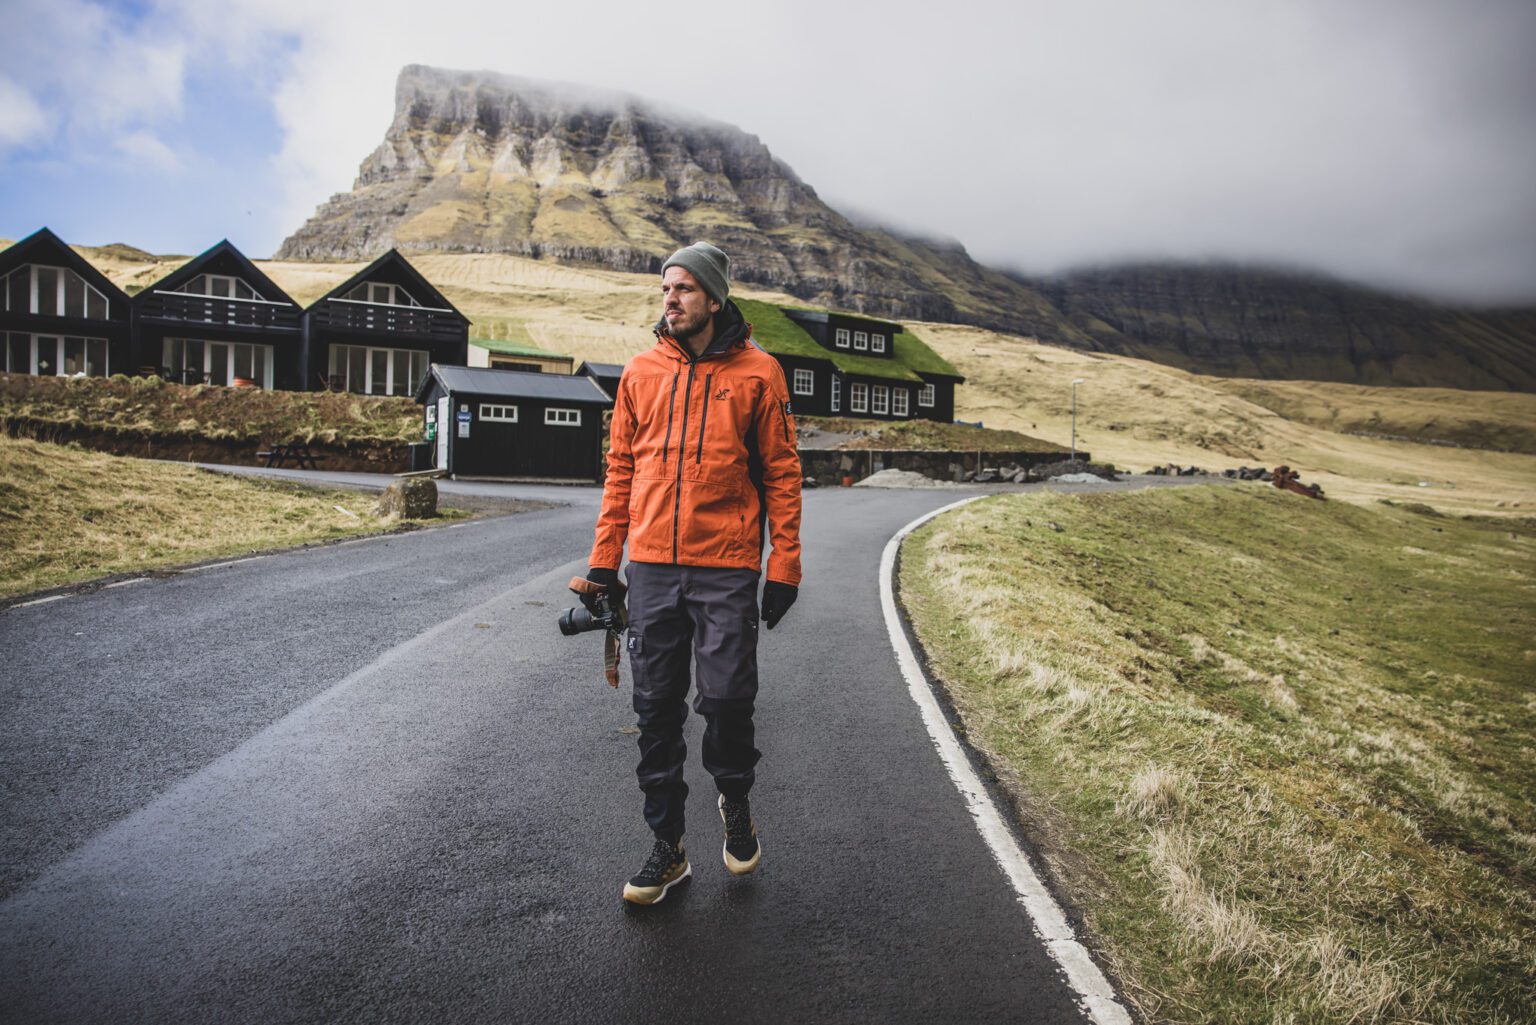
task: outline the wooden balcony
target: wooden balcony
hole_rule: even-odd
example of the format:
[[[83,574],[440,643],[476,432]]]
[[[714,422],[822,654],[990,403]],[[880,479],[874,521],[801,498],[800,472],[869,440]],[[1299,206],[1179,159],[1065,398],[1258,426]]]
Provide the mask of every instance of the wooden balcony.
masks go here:
[[[332,335],[373,335],[381,337],[411,338],[420,341],[441,342],[460,342],[467,336],[467,325],[461,315],[450,309],[404,306],[334,298],[320,302],[309,310],[311,330]]]
[[[140,319],[168,323],[230,327],[255,330],[299,330],[301,311],[295,304],[258,300],[226,298],[175,292],[154,291],[138,299]]]

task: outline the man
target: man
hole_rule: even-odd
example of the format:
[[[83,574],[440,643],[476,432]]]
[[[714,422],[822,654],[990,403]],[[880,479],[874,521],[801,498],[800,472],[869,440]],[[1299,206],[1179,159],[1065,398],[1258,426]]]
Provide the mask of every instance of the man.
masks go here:
[[[693,708],[706,719],[702,760],[719,790],[717,805],[725,827],[723,858],[731,874],[754,872],[762,854],[747,799],[758,758],[752,718],[757,686],[756,648],[759,617],[771,630],[796,599],[800,580],[800,470],[788,389],[779,363],[752,342],[751,329],[729,296],[729,257],[711,244],[700,242],[675,252],[662,267],[662,317],[655,328],[656,345],[627,364],[615,398],[606,484],[587,579],[601,588],[622,592],[617,573],[627,538],[628,646],[640,735],[637,774],[655,844],[642,869],[623,887],[625,901],[652,905],[692,873],[683,845],[685,797],[683,732],[692,653],[698,689]],[[757,600],[765,536],[772,542],[760,606]]]

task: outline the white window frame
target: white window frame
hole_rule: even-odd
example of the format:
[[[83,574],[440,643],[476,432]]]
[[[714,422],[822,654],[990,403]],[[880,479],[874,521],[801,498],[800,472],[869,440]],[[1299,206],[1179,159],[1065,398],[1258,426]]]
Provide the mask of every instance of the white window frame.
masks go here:
[[[850,401],[849,408],[851,412],[868,412],[868,385],[863,382],[856,381],[851,383],[850,390]]]
[[[275,350],[273,345],[267,344],[178,337],[168,337],[162,340],[162,364],[172,371],[173,379],[182,380],[177,375],[185,366],[186,345],[193,343],[202,345],[202,356],[201,365],[193,368],[202,372],[207,379],[214,375],[213,346],[222,346],[224,354],[223,374],[227,386],[233,386],[236,346],[243,346],[255,350],[252,354],[254,364],[260,368],[256,381],[260,387],[266,390],[273,390]],[[179,342],[181,346],[181,360],[173,359],[174,347]]]
[[[430,371],[431,357],[426,350],[397,348],[380,346],[362,346],[339,344],[331,344],[330,349],[329,376],[333,379],[340,372],[344,378],[350,378],[349,359],[343,353],[352,349],[364,350],[364,380],[360,391],[351,387],[353,383],[347,379],[345,391],[352,394],[394,396],[396,354],[402,352],[409,354],[410,372],[415,378],[408,376],[406,389],[398,394],[407,397],[413,396]],[[372,390],[374,357],[375,352],[387,352],[385,390],[377,393]],[[341,355],[341,370],[337,370],[338,355]]]
[[[814,394],[814,371],[803,368],[796,368],[793,372],[793,394],[810,396]]]
[[[910,394],[908,389],[904,387],[892,387],[892,411],[893,415],[905,417],[910,415]]]
[[[835,347],[846,349],[850,347],[850,331],[846,328],[839,328],[835,330],[834,341]]]
[[[831,380],[830,410],[835,413],[840,411],[841,407],[842,380],[836,373],[832,373]]]
[[[242,302],[263,301],[262,294],[241,277],[201,272],[192,277],[188,282],[174,291],[183,294],[201,296],[207,298]],[[211,291],[207,290],[214,280],[229,282],[229,295],[216,295]],[[200,292],[191,291],[190,286],[200,278],[204,281],[205,290]],[[235,295],[237,283],[252,294],[248,297]]]
[[[62,373],[65,360],[66,340],[79,340],[82,344],[82,351],[88,354],[91,343],[99,343],[102,348],[101,373],[88,376],[110,376],[110,346],[107,339],[93,336],[42,334],[23,332],[0,332],[0,340],[5,346],[5,352],[0,357],[0,367],[7,367],[10,356],[10,336],[19,335],[28,339],[28,364],[26,368],[10,368],[7,372],[29,374],[35,376],[67,376]],[[39,364],[45,358],[51,366],[48,372],[40,375]]]
[[[401,286],[390,282],[364,281],[355,286],[343,297],[343,301],[379,305],[413,308],[423,308],[420,303]],[[376,290],[383,290],[384,299],[376,297]],[[361,291],[367,298],[352,298]]]
[[[861,331],[855,331],[853,334],[853,349],[857,351],[867,351],[869,343],[867,332]]]
[[[935,405],[936,399],[936,386],[932,383],[926,383],[918,393],[918,406],[923,407],[931,408]]]
[[[39,315],[39,289],[37,272],[39,268],[55,271],[57,275],[55,310],[59,311],[51,316],[66,317],[65,308],[66,284],[70,276],[79,279],[85,291],[83,305],[85,310],[80,317],[71,319],[109,320],[111,312],[110,300],[72,268],[45,264],[28,264],[17,268],[0,279],[0,308],[9,310],[10,280],[12,276],[24,273],[28,275],[27,289],[28,309],[9,311]],[[91,295],[101,302],[102,314],[98,317],[90,316]]]
[[[889,414],[889,389],[887,385],[872,385],[871,406],[871,412],[877,414]]]
[[[482,403],[479,406],[479,420],[487,422],[518,423],[518,407],[514,405]]]
[[[886,336],[881,333],[872,333],[870,340],[870,351],[883,354],[886,350]]]
[[[580,427],[581,421],[581,409],[549,407],[544,410],[544,424],[550,426],[563,426]]]

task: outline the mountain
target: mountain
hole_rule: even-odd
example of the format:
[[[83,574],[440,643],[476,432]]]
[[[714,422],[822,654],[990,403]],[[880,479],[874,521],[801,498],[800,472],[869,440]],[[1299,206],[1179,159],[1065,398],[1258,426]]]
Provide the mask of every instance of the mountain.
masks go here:
[[[826,204],[757,138],[733,126],[662,108],[633,96],[537,82],[489,72],[460,72],[410,65],[397,78],[394,117],[382,143],[364,161],[353,190],[333,196],[281,246],[275,258],[289,260],[367,260],[393,247],[409,252],[503,252],[654,274],[670,251],[703,237],[730,251],[736,280],[788,292],[815,304],[893,318],[962,323],[1028,335],[1056,344],[1131,355],[1212,374],[1536,391],[1536,310],[1462,311],[1310,276],[1244,268],[1147,265],[1101,268],[1047,279],[1010,275],[979,265],[958,242],[922,239],[852,221]]]

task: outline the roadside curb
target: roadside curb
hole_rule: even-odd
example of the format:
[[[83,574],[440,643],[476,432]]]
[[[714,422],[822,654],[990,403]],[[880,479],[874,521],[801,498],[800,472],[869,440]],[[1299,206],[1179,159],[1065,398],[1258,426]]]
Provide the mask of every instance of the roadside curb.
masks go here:
[[[1044,884],[976,770],[965,747],[952,729],[937,695],[939,689],[928,677],[904,625],[895,590],[895,572],[902,540],[929,520],[988,496],[980,494],[944,506],[907,523],[892,536],[883,549],[879,569],[882,610],[897,662],[929,735],[953,783],[960,792],[987,847],[1008,880],[1049,955],[1058,963],[1088,1016],[1097,1025],[1132,1025],[1131,1015],[1119,1001],[1112,985],[1077,937],[1064,911]]]

